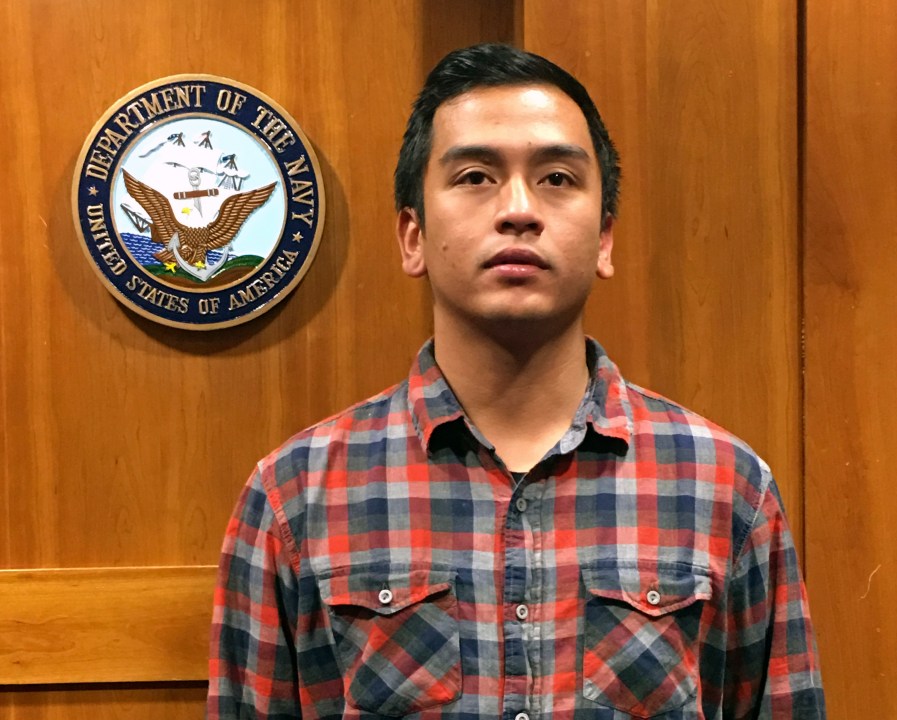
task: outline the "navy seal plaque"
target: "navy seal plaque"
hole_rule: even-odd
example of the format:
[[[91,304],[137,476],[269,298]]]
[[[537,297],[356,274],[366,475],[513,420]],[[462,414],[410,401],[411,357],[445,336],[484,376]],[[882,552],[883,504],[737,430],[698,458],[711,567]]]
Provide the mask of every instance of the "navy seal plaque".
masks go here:
[[[76,165],[72,193],[74,218],[87,256],[102,282],[118,300],[141,315],[166,325],[198,330],[221,328],[253,320],[284,299],[305,275],[317,250],[323,229],[325,198],[317,156],[301,129],[285,110],[259,91],[234,81],[210,75],[179,75],[161,79],[134,90],[108,109],[88,136]]]

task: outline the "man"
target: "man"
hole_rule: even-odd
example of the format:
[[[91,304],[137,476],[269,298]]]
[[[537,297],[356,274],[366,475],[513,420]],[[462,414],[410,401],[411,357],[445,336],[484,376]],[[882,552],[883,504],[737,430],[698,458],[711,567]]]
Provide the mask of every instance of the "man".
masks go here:
[[[500,45],[483,45],[451,53],[433,70],[413,109],[396,171],[397,234],[405,273],[428,279],[433,295],[434,339],[423,347],[407,381],[301,433],[260,463],[241,497],[225,541],[214,614],[208,713],[211,718],[365,718],[405,716],[504,720],[662,718],[824,718],[818,663],[796,556],[770,470],[741,440],[667,400],[625,382],[597,343],[583,335],[582,311],[595,277],[609,278],[619,169],[615,150],[590,97],[576,80],[544,58]]]

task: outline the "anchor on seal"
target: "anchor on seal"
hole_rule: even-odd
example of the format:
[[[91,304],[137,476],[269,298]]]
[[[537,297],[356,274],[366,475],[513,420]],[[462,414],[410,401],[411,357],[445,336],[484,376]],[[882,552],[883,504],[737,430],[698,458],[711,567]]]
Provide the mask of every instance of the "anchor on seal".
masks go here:
[[[178,265],[186,272],[202,281],[207,280],[226,262],[233,245],[229,244],[222,250],[222,254],[217,262],[200,267],[191,264],[184,260],[179,251],[180,245],[179,233],[175,232],[166,246],[173,254]],[[201,182],[201,168],[192,167],[187,170],[189,182],[193,189],[188,191],[176,191],[173,196],[175,200],[182,200],[193,199],[196,210],[202,215],[201,198],[218,196],[219,192],[218,188],[200,190],[199,186]]]

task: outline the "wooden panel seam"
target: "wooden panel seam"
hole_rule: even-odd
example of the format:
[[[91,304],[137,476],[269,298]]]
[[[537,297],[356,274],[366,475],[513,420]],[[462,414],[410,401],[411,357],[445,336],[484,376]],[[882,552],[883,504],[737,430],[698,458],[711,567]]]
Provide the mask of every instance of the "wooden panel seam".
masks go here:
[[[207,680],[208,636],[216,571],[215,565],[197,566],[0,570],[0,685]]]

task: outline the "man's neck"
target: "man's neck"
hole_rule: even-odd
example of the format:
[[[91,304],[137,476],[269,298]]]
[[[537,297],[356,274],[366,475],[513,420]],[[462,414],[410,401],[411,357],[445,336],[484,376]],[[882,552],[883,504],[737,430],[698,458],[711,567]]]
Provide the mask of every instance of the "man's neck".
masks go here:
[[[441,321],[437,315],[435,326],[435,350],[437,363],[469,418],[493,445],[506,466],[513,471],[529,471],[568,429],[584,394],[589,379],[583,330],[579,321],[561,331],[538,337],[534,332],[506,333],[501,339],[465,325]]]

